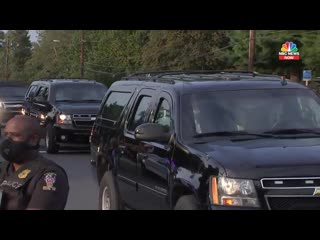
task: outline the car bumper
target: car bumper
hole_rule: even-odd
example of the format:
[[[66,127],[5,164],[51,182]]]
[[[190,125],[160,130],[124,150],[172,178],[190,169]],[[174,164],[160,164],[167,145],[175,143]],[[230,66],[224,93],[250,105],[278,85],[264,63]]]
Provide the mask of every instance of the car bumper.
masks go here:
[[[90,146],[89,139],[90,134],[91,132],[91,128],[79,128],[75,127],[72,125],[66,125],[56,124],[54,125],[56,136],[56,140],[59,145],[69,147],[77,147],[75,146],[81,147]]]
[[[214,205],[210,205],[209,208],[209,210],[263,210],[260,208],[256,208],[244,207],[240,207],[224,206]]]

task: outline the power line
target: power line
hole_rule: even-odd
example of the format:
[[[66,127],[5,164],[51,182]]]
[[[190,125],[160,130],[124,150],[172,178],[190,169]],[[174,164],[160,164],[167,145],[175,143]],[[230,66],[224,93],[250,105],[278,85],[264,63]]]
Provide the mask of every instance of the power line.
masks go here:
[[[103,71],[95,70],[88,68],[85,69],[88,71],[98,73],[111,75],[114,76],[118,74],[126,73],[128,72],[107,72]]]

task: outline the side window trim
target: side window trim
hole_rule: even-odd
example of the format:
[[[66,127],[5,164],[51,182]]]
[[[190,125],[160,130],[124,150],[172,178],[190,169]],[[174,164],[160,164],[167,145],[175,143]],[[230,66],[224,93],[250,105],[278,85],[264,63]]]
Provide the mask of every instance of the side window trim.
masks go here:
[[[26,98],[29,98],[31,93],[36,92],[36,91],[38,87],[37,85],[31,85],[26,95]]]
[[[50,99],[49,98],[49,89],[46,85],[43,95],[43,96],[45,99],[46,100]]]
[[[109,121],[114,123],[118,122],[121,118],[132,97],[133,96],[132,92],[128,91],[119,91],[113,90],[115,91],[110,91],[105,99],[104,103],[101,105],[101,109],[98,114],[97,118],[103,120]],[[103,118],[102,115],[104,107],[112,93],[123,93],[130,94],[130,96],[128,101],[124,106],[117,120],[107,119],[109,118]]]
[[[133,118],[140,104],[142,98],[145,97],[150,97],[151,99],[151,101],[146,113],[149,115],[151,114],[150,109],[151,111],[153,110],[154,96],[157,92],[155,89],[147,88],[141,88],[139,92],[135,97],[133,104],[132,102],[132,107],[126,118],[125,123],[124,130],[124,134],[128,134],[133,135],[134,131],[128,129],[128,128],[133,120]]]
[[[152,96],[151,96],[147,94],[140,94],[135,104],[131,115],[128,120],[128,124],[126,125],[126,129],[127,133],[129,133],[133,134],[134,132],[134,130],[130,130],[129,128],[134,120],[134,118],[139,107],[142,100],[146,97],[150,98],[150,103],[152,103]],[[149,111],[151,106],[149,105],[145,113],[147,114],[151,113]],[[145,114],[144,119],[145,121],[146,116]]]
[[[165,100],[168,102],[170,108],[171,114],[171,121],[174,117],[174,109],[173,102],[171,94],[168,94],[170,93],[162,91],[157,97],[156,102],[156,106],[155,113],[152,120],[153,124],[155,122],[159,109],[164,99]],[[174,131],[175,129],[174,122],[173,120],[173,125],[171,127],[171,131]]]
[[[168,99],[164,97],[160,97],[160,98],[157,103],[156,110],[153,120],[153,122],[154,124],[157,119],[160,109],[161,105],[162,106],[164,101],[166,101],[169,106],[170,116],[170,120],[172,119],[172,108],[170,102],[169,100],[168,102]],[[172,129],[173,126],[172,125],[170,121],[170,129]]]
[[[42,90],[42,89],[46,88],[43,86],[39,86],[38,90],[37,90],[35,95],[33,96],[35,97],[40,96],[40,94]]]

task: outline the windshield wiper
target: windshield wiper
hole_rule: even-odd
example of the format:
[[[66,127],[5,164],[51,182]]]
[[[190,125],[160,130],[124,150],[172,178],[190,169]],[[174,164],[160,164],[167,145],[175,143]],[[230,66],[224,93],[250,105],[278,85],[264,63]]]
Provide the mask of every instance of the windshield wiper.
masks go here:
[[[219,132],[213,132],[197,134],[192,137],[197,138],[205,137],[216,136],[244,136],[242,135],[249,136],[266,137],[268,138],[273,137],[272,135],[268,134],[252,133],[244,131],[221,131]]]
[[[320,135],[320,131],[319,131],[312,129],[276,129],[278,130],[267,131],[263,133],[270,134],[278,134],[291,135],[307,133],[311,133],[315,134]]]

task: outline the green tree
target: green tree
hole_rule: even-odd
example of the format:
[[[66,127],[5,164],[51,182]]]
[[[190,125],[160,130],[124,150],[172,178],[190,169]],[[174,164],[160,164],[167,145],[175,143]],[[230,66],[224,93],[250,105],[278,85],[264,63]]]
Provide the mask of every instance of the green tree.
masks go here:
[[[5,40],[5,33],[2,31],[0,31],[0,80],[5,78],[4,74],[5,72],[4,68],[5,64],[5,43],[6,45]]]
[[[152,31],[150,35],[150,40],[144,48],[143,51],[143,65],[144,69],[157,70],[172,70],[195,69],[222,69],[230,67],[231,63],[228,58],[229,53],[228,49],[229,39],[225,31],[219,30],[180,30],[176,31],[170,30],[164,30],[162,31]]]
[[[260,30],[256,32],[256,44],[255,49],[254,70],[263,73],[287,75],[291,77],[291,79],[298,81],[300,77],[304,64],[302,60],[296,61],[279,61],[278,54],[283,43],[290,41],[296,43],[299,49],[304,49],[304,44],[302,38],[303,31],[291,30]],[[248,70],[248,57],[249,35],[249,30],[243,31],[230,31],[229,34],[233,48],[234,58],[233,56],[234,65],[239,69],[244,70]]]
[[[28,34],[28,30],[11,30],[7,32],[7,36],[9,40],[10,48],[10,64],[11,74],[10,78],[13,79],[17,79],[22,80],[19,78],[24,78],[24,75],[25,65],[28,60],[31,56],[32,52],[31,51],[32,44],[31,44],[29,35]]]
[[[68,57],[73,50],[74,49],[73,42],[75,31],[67,30],[44,30],[39,32],[39,42],[33,45],[33,52],[32,57],[27,63],[26,69],[28,74],[26,78],[30,81],[37,79],[46,78],[55,78],[60,77],[64,74],[70,72],[69,68],[70,69],[73,63],[74,64],[72,60],[68,61]]]

